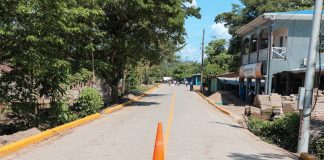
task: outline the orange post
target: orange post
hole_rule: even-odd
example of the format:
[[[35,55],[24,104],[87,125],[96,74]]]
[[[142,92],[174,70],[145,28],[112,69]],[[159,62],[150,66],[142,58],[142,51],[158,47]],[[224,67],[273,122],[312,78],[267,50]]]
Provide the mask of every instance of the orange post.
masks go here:
[[[162,128],[162,124],[160,121],[158,124],[156,136],[155,145],[154,149],[153,160],[164,160],[164,150],[163,137]]]

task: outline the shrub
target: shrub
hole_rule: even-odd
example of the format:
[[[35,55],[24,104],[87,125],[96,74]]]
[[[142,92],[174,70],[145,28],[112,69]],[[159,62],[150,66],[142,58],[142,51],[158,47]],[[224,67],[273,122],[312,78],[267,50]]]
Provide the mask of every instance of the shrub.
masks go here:
[[[271,121],[264,121],[254,118],[250,118],[248,124],[248,128],[251,132],[269,142],[277,145],[290,151],[295,152],[296,152],[297,148],[299,131],[299,114],[295,113],[290,113],[283,117],[270,122]]]
[[[312,154],[316,155],[316,157],[318,157],[320,159],[324,160],[324,137],[321,137],[314,139],[311,144],[310,146],[310,150]]]
[[[103,108],[103,102],[102,98],[96,90],[92,88],[85,88],[81,93],[75,104],[74,104],[72,108],[75,113],[81,118],[91,114],[95,113],[99,111],[102,106]]]
[[[43,117],[43,125],[41,129],[45,129],[53,127],[70,122],[77,119],[77,115],[73,113],[70,109],[68,102],[63,100],[58,100],[60,101],[52,101],[50,105],[52,105],[51,106],[48,113],[48,117]]]

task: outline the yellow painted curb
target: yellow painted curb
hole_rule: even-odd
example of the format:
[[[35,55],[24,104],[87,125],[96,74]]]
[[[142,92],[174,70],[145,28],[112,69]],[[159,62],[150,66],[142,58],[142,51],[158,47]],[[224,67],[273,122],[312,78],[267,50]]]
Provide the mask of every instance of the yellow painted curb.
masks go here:
[[[315,156],[308,153],[301,153],[300,155],[300,159],[303,160],[317,160],[317,158]]]
[[[199,93],[201,92],[197,90],[193,90],[196,92],[204,99],[210,104],[212,105],[224,113],[228,115],[232,115],[230,114],[232,113],[223,108],[215,104],[205,96],[201,93]]]
[[[53,136],[58,134],[63,131],[73,128],[82,124],[84,124],[93,120],[101,117],[101,113],[97,113],[86,117],[69,123],[56,127],[52,129],[47,130],[36,135],[32,136],[29,137],[7,145],[0,147],[0,157],[2,157],[17,151],[29,145],[34,144],[41,141],[45,139]]]
[[[160,84],[157,85],[147,91],[142,95],[134,98],[124,103],[116,105],[116,106],[105,109],[101,112],[104,114],[108,114],[116,111],[121,109],[126,106],[148,95],[154,91],[161,86],[160,85]]]
[[[62,132],[76,127],[89,122],[93,120],[97,119],[101,117],[101,113],[98,113],[91,115],[63,125],[44,131],[36,135],[31,136],[13,143],[0,147],[0,157],[3,157],[10,154],[20,150],[21,149],[29,145],[34,144],[51,137],[57,135]],[[161,85],[156,85],[156,86],[147,91],[145,94],[130,100],[122,104],[120,104],[114,107],[103,110],[102,114],[103,113],[108,114],[120,109],[127,105],[132,103],[137,100],[138,100],[147,95],[151,93]]]

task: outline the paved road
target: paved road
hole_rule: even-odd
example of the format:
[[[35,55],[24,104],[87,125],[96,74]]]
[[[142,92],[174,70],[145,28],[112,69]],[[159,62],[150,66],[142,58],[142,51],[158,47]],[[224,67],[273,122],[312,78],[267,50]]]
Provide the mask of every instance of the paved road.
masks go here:
[[[222,160],[231,159],[238,160],[253,159],[258,160],[277,159],[296,159],[291,155],[286,153],[270,145],[260,141],[255,137],[237,124],[229,117],[218,111],[207,103],[197,94],[189,91],[183,86],[177,87],[164,85],[149,96],[117,112],[112,113],[92,122],[72,130],[64,135],[52,138],[44,142],[27,148],[18,153],[5,158],[8,160],[71,160],[93,160],[151,160],[152,156],[157,124],[160,120],[163,123],[164,141],[166,145],[166,160]]]

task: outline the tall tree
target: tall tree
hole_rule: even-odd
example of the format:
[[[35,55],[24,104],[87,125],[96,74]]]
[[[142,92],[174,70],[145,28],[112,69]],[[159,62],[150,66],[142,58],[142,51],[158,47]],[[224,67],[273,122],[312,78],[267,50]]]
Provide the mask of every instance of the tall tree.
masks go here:
[[[191,15],[199,17],[199,8],[186,7],[183,3],[186,1],[184,0],[163,1],[157,0],[101,0],[100,5],[104,12],[104,18],[99,25],[101,31],[105,32],[105,36],[102,40],[102,44],[96,54],[99,59],[105,59],[107,63],[112,66],[106,70],[101,70],[100,74],[110,85],[112,89],[112,101],[118,101],[118,84],[123,75],[124,72],[130,64],[135,64],[144,60],[153,64],[162,62],[165,57],[166,52],[169,53],[168,49],[177,47],[184,43],[184,38],[185,32],[184,25],[184,21],[186,17]],[[173,49],[170,53],[174,54]]]

